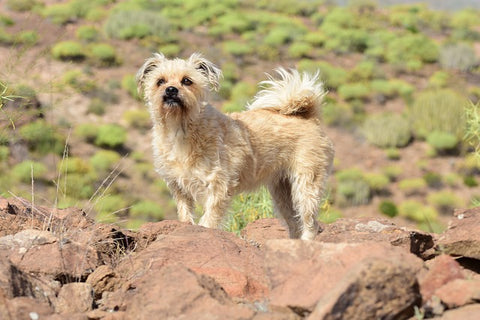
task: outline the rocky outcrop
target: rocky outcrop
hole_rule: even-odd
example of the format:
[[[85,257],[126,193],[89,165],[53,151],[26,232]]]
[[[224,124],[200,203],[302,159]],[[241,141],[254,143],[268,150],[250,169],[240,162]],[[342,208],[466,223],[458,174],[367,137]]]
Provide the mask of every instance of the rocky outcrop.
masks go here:
[[[121,230],[114,226],[96,223],[79,209],[55,210],[34,206],[22,199],[0,199],[0,319],[212,319],[408,319],[415,315],[426,318],[441,317],[447,319],[478,319],[480,311],[480,263],[476,251],[467,244],[475,245],[480,229],[480,220],[475,209],[458,213],[445,234],[438,236],[397,226],[386,220],[363,219],[341,219],[334,223],[322,226],[324,230],[312,241],[288,240],[286,230],[277,219],[263,219],[250,224],[239,237],[234,234],[173,221],[146,224],[136,232]]]

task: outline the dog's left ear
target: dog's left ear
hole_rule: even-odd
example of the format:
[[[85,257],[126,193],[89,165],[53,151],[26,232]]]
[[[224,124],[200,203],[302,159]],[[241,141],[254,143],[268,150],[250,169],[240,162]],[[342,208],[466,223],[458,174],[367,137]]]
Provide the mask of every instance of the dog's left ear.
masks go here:
[[[152,57],[147,59],[145,62],[140,68],[136,74],[136,76],[137,90],[139,94],[142,94],[142,92],[147,74],[149,73],[157,67],[166,60],[165,56],[163,54],[159,53],[155,53]]]
[[[219,88],[219,81],[222,76],[222,71],[214,64],[208,60],[202,57],[202,55],[198,53],[195,53],[190,56],[189,61],[192,65],[204,75],[209,83],[216,92]]]

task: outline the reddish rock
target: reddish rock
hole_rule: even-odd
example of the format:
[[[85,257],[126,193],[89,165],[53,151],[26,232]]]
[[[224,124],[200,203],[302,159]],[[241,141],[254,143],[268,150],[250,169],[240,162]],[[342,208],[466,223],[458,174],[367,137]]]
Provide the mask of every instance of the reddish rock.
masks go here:
[[[374,242],[367,243],[349,244],[322,243],[315,241],[290,240],[273,240],[267,241],[265,263],[267,273],[269,277],[271,286],[270,301],[273,307],[294,309],[300,314],[307,314],[313,310],[319,300],[331,291],[357,266],[372,258],[377,258],[386,260],[413,273],[418,272],[422,266],[422,260],[400,248]],[[381,281],[388,282],[388,278],[383,277]]]
[[[259,245],[264,245],[267,240],[276,239],[288,239],[289,235],[287,229],[281,224],[279,219],[271,218],[267,218],[263,219],[260,219],[250,223],[240,232],[242,237]]]
[[[254,311],[246,307],[233,303],[223,289],[210,277],[198,274],[180,265],[170,265],[160,270],[150,271],[133,283],[135,290],[127,293],[126,311],[125,315],[126,319],[196,319],[200,320],[221,319],[249,319],[253,317]]]
[[[353,268],[333,289],[321,298],[309,319],[406,319],[414,315],[414,306],[419,306],[421,299],[414,270],[400,263],[378,258],[363,260],[358,266]]]
[[[434,244],[432,236],[430,234],[414,230],[398,227],[389,220],[368,218],[358,218],[354,219],[339,219],[333,223],[324,225],[323,231],[316,236],[315,240],[322,242],[343,243],[359,243],[373,241],[384,243],[390,243],[391,245],[400,247],[423,258],[429,257]]]
[[[480,317],[480,304],[474,304],[472,305],[468,305],[461,308],[446,311],[439,319],[444,320],[478,320]]]
[[[43,319],[54,312],[48,304],[44,302],[40,302],[32,298],[26,297],[17,297],[12,299],[8,299],[0,294],[0,319],[5,320],[33,319]]]
[[[197,273],[211,276],[223,287],[230,296],[254,300],[264,298],[268,291],[267,281],[263,269],[263,259],[262,252],[257,248],[250,245],[245,241],[228,232],[189,225],[185,225],[166,235],[161,235],[145,249],[139,253],[122,262],[116,270],[123,277],[129,279],[149,270],[159,270],[164,267],[173,264],[180,264],[193,270]]]
[[[90,284],[94,290],[95,296],[98,300],[101,297],[102,293],[108,291],[112,291],[121,285],[116,280],[115,273],[111,267],[106,265],[103,265],[98,267],[95,271],[88,276],[86,283]]]
[[[450,221],[448,229],[440,236],[436,244],[436,247],[447,254],[466,257],[480,260],[480,207],[476,208],[456,211],[454,220]]]
[[[434,294],[449,308],[456,308],[468,304],[473,303],[476,301],[480,301],[480,280],[475,280],[457,279],[449,282],[440,288],[436,290]]]
[[[77,282],[74,282],[63,285],[59,292],[57,300],[55,302],[55,311],[62,314],[67,314],[84,313],[93,309],[93,289],[90,284]]]
[[[458,279],[463,279],[464,275],[461,267],[457,261],[451,257],[447,255],[441,255],[432,260],[429,264],[429,270],[419,280],[420,284],[420,288],[424,303],[430,300],[435,291],[447,283],[453,280]]]

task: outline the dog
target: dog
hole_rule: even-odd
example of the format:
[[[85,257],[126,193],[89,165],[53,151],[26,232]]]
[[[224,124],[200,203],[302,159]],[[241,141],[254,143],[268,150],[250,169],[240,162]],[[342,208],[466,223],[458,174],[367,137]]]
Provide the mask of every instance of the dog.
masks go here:
[[[206,102],[209,90],[218,90],[222,72],[218,67],[196,52],[185,60],[180,58],[168,59],[161,53],[157,53],[148,58],[135,75],[139,92],[143,95],[153,123],[152,140],[155,169],[166,182],[176,202],[179,221],[194,223],[194,210],[196,200],[203,204],[204,212],[198,225],[211,228],[218,228],[233,196],[238,193],[253,190],[262,185],[267,186],[272,198],[275,212],[285,220],[291,238],[313,239],[318,231],[318,223],[316,219],[334,157],[334,146],[322,129],[319,114],[325,93],[318,72],[312,75],[291,69],[277,68],[279,79],[269,78],[261,83],[265,88],[258,92],[245,112],[224,114]]]

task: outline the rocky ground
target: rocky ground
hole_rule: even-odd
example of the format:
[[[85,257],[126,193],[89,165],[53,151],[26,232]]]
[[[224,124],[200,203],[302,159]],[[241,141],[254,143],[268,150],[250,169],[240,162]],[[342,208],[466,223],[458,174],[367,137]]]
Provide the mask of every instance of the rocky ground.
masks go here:
[[[480,319],[480,208],[457,212],[444,234],[435,235],[399,227],[385,220],[361,219],[341,219],[332,224],[323,226],[323,230],[314,241],[291,240],[277,219],[263,219],[250,224],[239,237],[231,233],[170,221],[146,224],[136,232],[118,229],[110,225],[96,223],[79,209],[53,210],[35,206],[23,199],[0,199],[0,319],[296,319],[406,319],[411,318]]]

